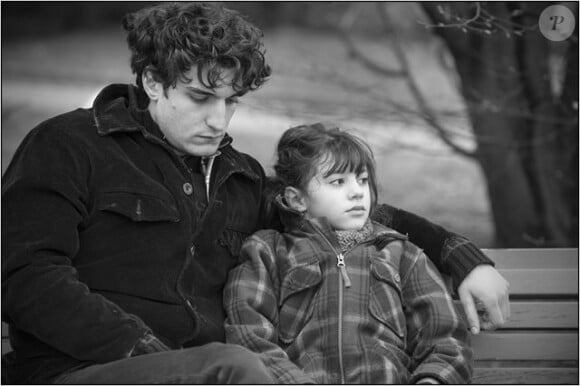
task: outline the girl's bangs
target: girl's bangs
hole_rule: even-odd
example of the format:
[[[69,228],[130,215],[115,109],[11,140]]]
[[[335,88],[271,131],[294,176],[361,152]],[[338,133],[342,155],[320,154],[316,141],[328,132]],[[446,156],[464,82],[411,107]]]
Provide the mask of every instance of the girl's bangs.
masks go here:
[[[372,168],[373,162],[372,153],[362,143],[353,143],[349,141],[340,141],[339,143],[335,144],[328,149],[325,156],[322,157],[321,164],[328,168],[324,173],[325,177],[334,173],[345,173],[352,172],[359,174],[368,169]]]

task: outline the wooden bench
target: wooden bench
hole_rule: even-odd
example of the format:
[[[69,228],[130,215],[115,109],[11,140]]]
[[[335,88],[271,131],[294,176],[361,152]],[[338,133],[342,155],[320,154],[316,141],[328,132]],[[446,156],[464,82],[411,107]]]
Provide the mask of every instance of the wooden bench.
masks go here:
[[[489,249],[483,251],[496,262],[496,267],[510,283],[511,319],[501,329],[494,331],[484,331],[473,338],[475,365],[473,383],[480,384],[578,384],[578,249]],[[8,327],[2,323],[2,353],[9,351],[10,347],[7,337]]]
[[[501,329],[494,331],[485,331],[472,338],[475,360],[474,384],[578,384],[578,249],[515,249],[493,250],[483,250],[496,263],[496,267],[510,283],[510,302],[511,318]]]

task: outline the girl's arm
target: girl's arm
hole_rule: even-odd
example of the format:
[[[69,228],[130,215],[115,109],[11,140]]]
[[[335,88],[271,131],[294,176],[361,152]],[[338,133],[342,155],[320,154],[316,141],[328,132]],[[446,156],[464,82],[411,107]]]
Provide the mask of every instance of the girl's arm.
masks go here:
[[[488,313],[491,324],[483,325],[486,329],[502,326],[508,319],[510,315],[508,282],[495,270],[493,261],[484,255],[472,242],[461,236],[448,231],[442,227],[414,214],[382,203],[375,209],[372,215],[372,219],[407,235],[410,241],[424,250],[439,271],[451,277],[454,289],[458,292],[465,310],[472,332],[479,333],[480,323],[475,306],[476,299],[481,301]]]
[[[280,282],[278,276],[272,249],[255,234],[247,240],[242,247],[240,254],[242,263],[231,271],[224,289],[224,305],[227,315],[225,326],[227,343],[241,345],[260,355],[263,362],[271,371],[277,382],[283,384],[298,384],[315,383],[289,359],[287,355],[278,344],[278,332],[276,328],[278,324],[278,303]],[[271,236],[276,232],[267,231]]]
[[[405,314],[407,322],[407,350],[412,360],[411,369],[412,373],[411,384],[426,378],[433,378],[444,384],[450,383],[469,384],[472,372],[472,353],[467,326],[455,310],[452,299],[446,288],[442,278],[434,266],[425,254],[413,248],[406,248],[405,253],[417,256],[416,259],[407,259],[413,266],[405,267],[401,262],[401,271],[405,276],[402,280],[402,291],[406,309]]]

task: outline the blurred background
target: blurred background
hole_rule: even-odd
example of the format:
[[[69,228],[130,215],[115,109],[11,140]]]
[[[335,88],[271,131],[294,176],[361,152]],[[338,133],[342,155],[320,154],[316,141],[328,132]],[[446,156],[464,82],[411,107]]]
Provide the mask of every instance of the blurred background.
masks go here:
[[[230,131],[237,149],[255,156],[270,173],[276,141],[284,130],[296,124],[329,120],[358,133],[372,144],[378,164],[380,200],[427,218],[469,238],[482,247],[529,247],[578,246],[578,2],[460,2],[456,3],[374,2],[225,2],[228,7],[239,10],[264,31],[267,57],[274,71],[265,87],[244,97],[232,121]],[[143,2],[2,2],[2,173],[6,168],[24,135],[44,119],[80,107],[89,107],[98,91],[109,83],[134,83],[129,66],[129,55],[120,21],[124,14],[154,3]],[[553,4],[566,5],[575,16],[576,24],[572,37],[556,42],[546,39],[538,30],[538,19],[545,8]]]

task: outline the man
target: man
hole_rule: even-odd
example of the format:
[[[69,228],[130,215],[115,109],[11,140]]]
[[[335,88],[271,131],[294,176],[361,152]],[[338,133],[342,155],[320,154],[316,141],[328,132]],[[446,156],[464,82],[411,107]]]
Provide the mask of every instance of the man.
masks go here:
[[[262,217],[266,176],[256,160],[235,150],[226,131],[239,97],[260,87],[270,74],[270,67],[265,63],[260,31],[237,14],[218,5],[165,3],[127,15],[124,21],[137,86],[111,85],[102,90],[91,109],[78,109],[43,122],[26,136],[2,179],[2,319],[9,324],[13,352],[3,357],[3,382],[16,383],[271,383],[268,371],[254,355],[240,347],[224,344],[222,292],[228,271],[237,264],[237,255],[244,237],[269,225]],[[440,270],[451,275],[471,317],[471,326],[478,326],[472,295],[483,300],[496,326],[509,315],[506,281],[493,269],[490,261],[468,241],[418,217],[383,205],[374,217],[408,235],[430,255]]]

